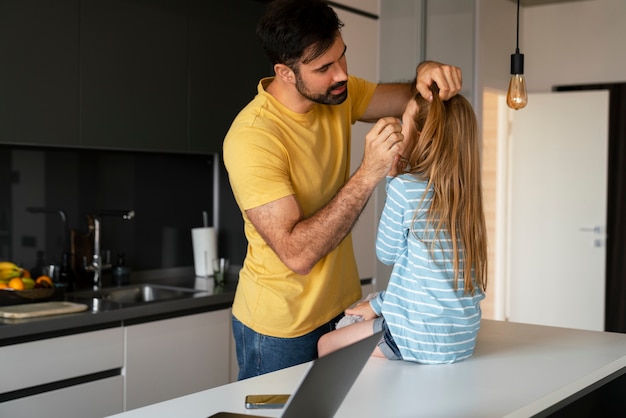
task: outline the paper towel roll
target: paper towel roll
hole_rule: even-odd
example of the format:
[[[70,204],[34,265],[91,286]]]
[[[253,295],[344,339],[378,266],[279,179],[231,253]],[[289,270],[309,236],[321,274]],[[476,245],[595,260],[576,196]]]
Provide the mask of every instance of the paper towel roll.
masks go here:
[[[215,228],[209,227],[203,227],[199,228],[192,228],[192,238],[194,261],[195,275],[198,277],[207,277],[213,275],[212,266],[212,260],[217,258],[216,231]]]

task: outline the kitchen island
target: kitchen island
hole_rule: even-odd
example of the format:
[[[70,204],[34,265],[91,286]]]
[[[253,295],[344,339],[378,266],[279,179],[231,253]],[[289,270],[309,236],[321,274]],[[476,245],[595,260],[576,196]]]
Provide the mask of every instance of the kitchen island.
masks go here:
[[[622,398],[626,368],[626,334],[577,330],[498,321],[484,320],[479,334],[475,356],[458,364],[430,366],[371,358],[355,383],[336,416],[349,418],[358,417],[462,417],[607,416],[602,408],[624,411],[625,402]],[[226,385],[115,415],[116,418],[207,417],[218,411],[246,413],[244,406],[244,395],[256,393],[292,393],[306,369],[306,365],[300,365],[269,374]],[[280,410],[257,411],[253,414],[271,417],[280,416]]]

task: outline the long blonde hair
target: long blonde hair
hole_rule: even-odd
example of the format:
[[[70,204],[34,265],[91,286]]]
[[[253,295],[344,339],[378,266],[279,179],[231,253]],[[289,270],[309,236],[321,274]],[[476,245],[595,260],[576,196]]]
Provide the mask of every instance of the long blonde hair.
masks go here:
[[[433,194],[426,221],[427,227],[434,228],[436,238],[442,232],[451,238],[453,248],[454,284],[456,290],[459,278],[460,266],[460,251],[463,251],[463,268],[464,290],[465,294],[473,294],[477,286],[485,291],[487,283],[487,239],[482,199],[480,152],[477,119],[470,103],[462,95],[456,95],[446,101],[440,99],[438,86],[434,82],[431,88],[433,98],[431,103],[419,94],[415,96],[419,109],[413,119],[418,136],[415,140],[415,146],[409,156],[410,172],[418,178],[428,182],[428,188],[432,186]],[[431,242],[431,251],[435,251],[437,240]],[[413,219],[414,226],[418,210]]]

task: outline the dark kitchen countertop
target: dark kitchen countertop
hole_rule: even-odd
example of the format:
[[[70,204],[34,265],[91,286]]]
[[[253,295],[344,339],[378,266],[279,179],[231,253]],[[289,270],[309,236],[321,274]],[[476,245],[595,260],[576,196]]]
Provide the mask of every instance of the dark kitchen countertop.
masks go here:
[[[70,291],[57,300],[65,300],[71,302],[88,304],[88,310],[77,313],[46,316],[24,319],[14,319],[0,318],[0,346],[8,345],[89,331],[139,323],[210,311],[230,308],[234,297],[237,276],[229,276],[225,285],[213,291],[205,291],[193,294],[193,296],[124,306],[113,302],[102,303],[102,300],[76,299]],[[172,285],[193,288],[194,278],[178,280]],[[170,284],[161,282],[149,282],[145,283],[162,284]]]

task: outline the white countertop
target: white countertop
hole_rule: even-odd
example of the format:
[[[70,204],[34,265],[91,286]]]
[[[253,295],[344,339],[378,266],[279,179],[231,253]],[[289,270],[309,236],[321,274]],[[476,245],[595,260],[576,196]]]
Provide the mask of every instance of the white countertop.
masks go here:
[[[527,417],[540,412],[597,383],[613,373],[626,371],[626,334],[576,330],[488,320],[483,320],[474,356],[466,361],[450,365],[422,365],[399,361],[371,358],[338,411],[336,417],[380,417],[393,418],[422,416],[429,417]],[[306,370],[305,364],[280,371],[115,415],[119,418],[206,417],[218,411],[240,412],[275,417],[280,416],[280,410],[248,411],[244,408],[244,395],[258,393],[291,393]]]

